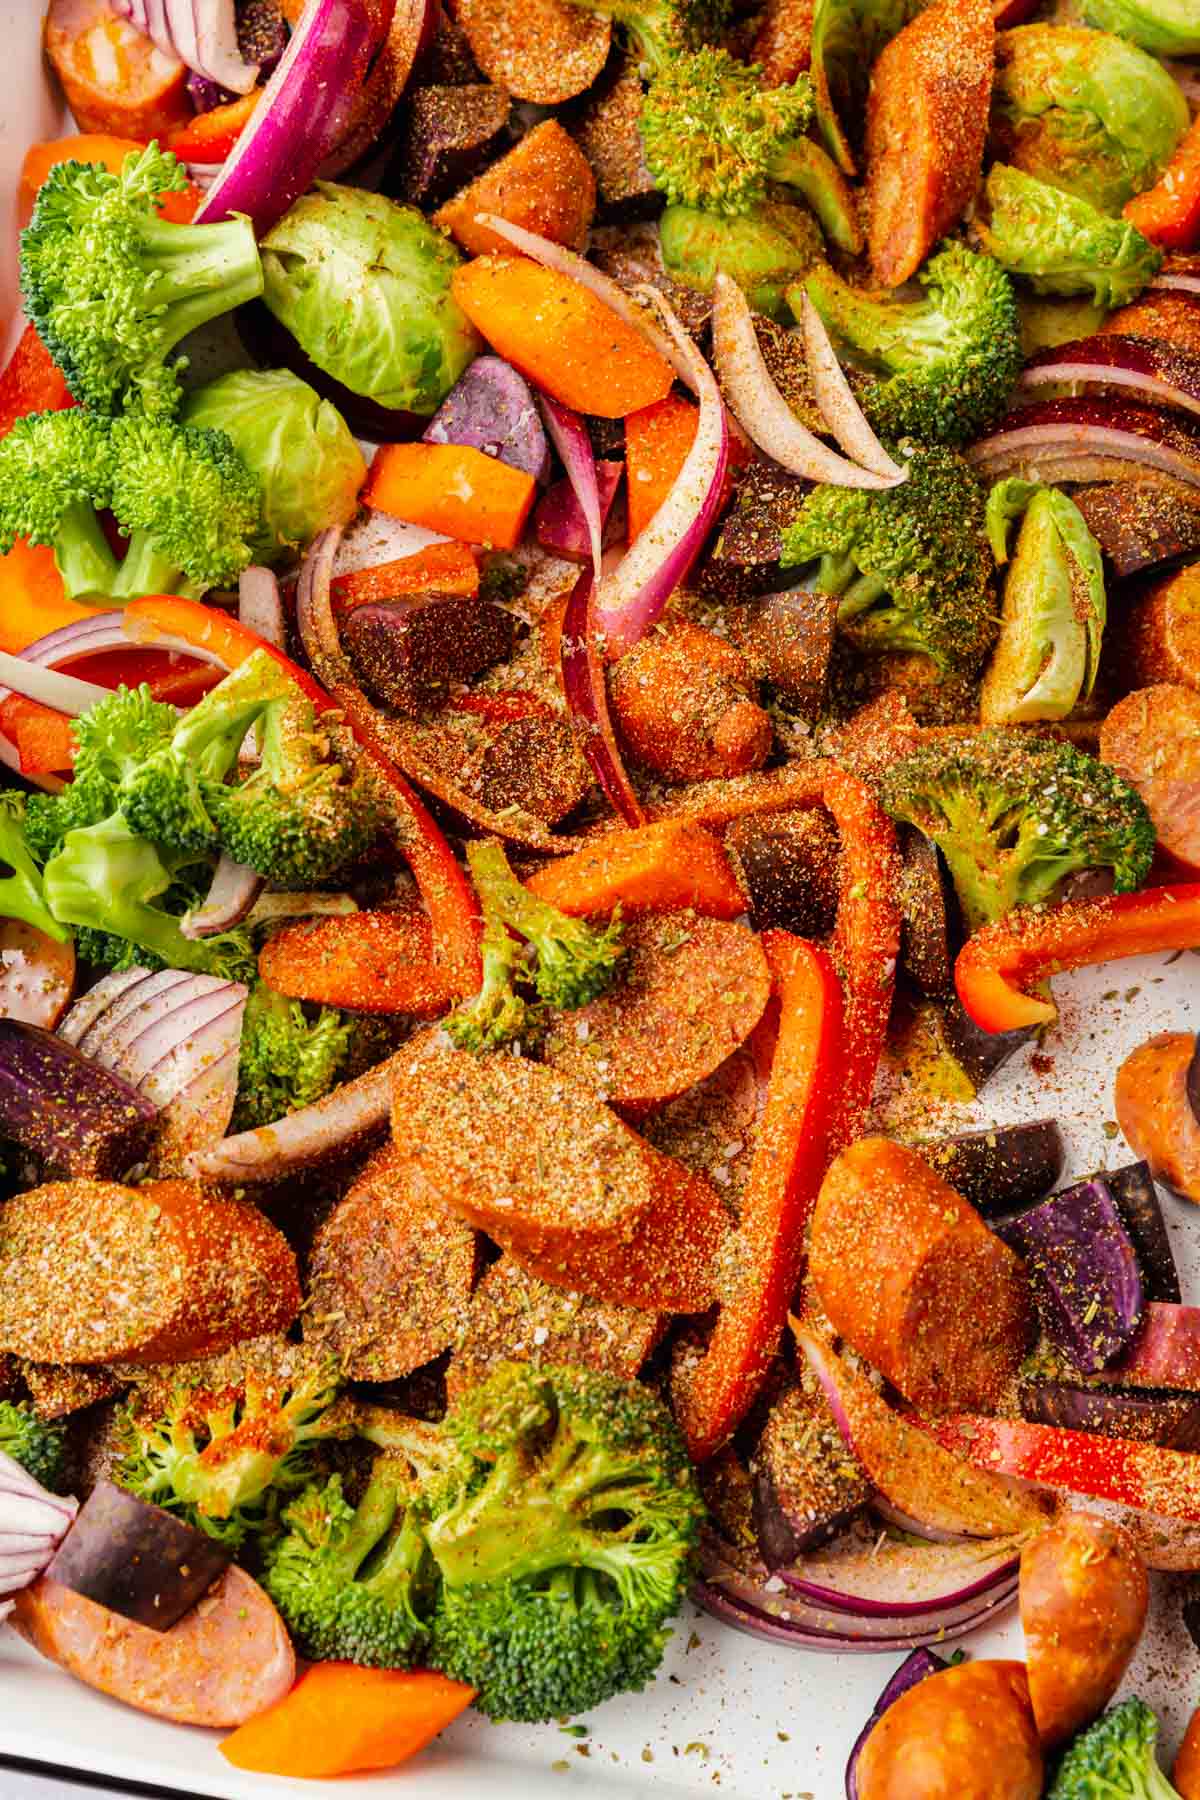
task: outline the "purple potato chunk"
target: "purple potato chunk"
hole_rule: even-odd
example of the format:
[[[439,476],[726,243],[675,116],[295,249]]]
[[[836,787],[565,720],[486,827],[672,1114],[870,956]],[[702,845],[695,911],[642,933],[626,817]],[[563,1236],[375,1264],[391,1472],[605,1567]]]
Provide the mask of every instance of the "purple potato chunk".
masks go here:
[[[374,698],[405,713],[416,714],[445,703],[452,683],[466,681],[511,655],[514,629],[512,615],[481,597],[430,593],[361,605],[350,613],[343,627],[343,642],[357,675]]]
[[[1084,1374],[1097,1374],[1130,1348],[1145,1313],[1145,1292],[1134,1244],[1103,1177],[1092,1178],[1059,1192],[1033,1208],[996,1222],[993,1228],[1025,1260],[1044,1327],[1053,1344]]]
[[[434,444],[456,444],[477,449],[543,482],[548,481],[551,467],[550,449],[533,394],[526,380],[501,357],[484,354],[475,359],[444,400],[423,434],[424,441]]]
[[[898,835],[902,857],[900,888],[901,922],[901,967],[923,995],[933,1000],[953,993],[954,959],[950,943],[950,926],[943,872],[936,847],[912,825],[900,825]]]
[[[1066,1149],[1058,1122],[1048,1119],[1012,1126],[998,1127],[913,1145],[944,1179],[985,1217],[1003,1216],[1037,1202],[1050,1193],[1062,1174]]]
[[[505,139],[511,107],[510,97],[501,89],[487,82],[467,85],[435,85],[411,88],[405,98],[406,119],[396,153],[384,180],[384,192],[430,211],[478,176]]]
[[[1174,1390],[1140,1390],[1132,1392],[1109,1386],[1088,1387],[1041,1379],[1022,1383],[1019,1398],[1022,1415],[1031,1421],[1096,1435],[1150,1443],[1190,1453],[1200,1449],[1200,1395]]]
[[[762,1559],[770,1569],[788,1567],[806,1552],[827,1543],[862,1512],[874,1494],[872,1484],[847,1449],[827,1403],[821,1395],[796,1386],[784,1393],[772,1408],[753,1458],[753,1525]]]
[[[41,1159],[49,1173],[100,1179],[118,1178],[145,1155],[156,1130],[157,1108],[131,1086],[55,1034],[23,1021],[0,1018],[0,1134]]]
[[[1101,1177],[1109,1189],[1136,1249],[1148,1302],[1164,1302],[1177,1305],[1182,1301],[1180,1279],[1161,1206],[1149,1165],[1141,1161],[1113,1170],[1103,1171]]]
[[[156,1631],[166,1632],[190,1610],[232,1561],[231,1551],[161,1508],[137,1498],[105,1479],[96,1484],[45,1572],[48,1577],[121,1616]]]

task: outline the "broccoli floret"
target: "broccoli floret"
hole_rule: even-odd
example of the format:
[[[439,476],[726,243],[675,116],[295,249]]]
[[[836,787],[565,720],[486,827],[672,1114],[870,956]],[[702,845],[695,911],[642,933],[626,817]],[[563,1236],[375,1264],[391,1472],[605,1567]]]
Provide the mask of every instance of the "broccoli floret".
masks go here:
[[[241,1034],[238,1088],[232,1124],[234,1131],[250,1130],[276,1121],[322,1098],[335,1083],[349,1054],[352,1022],[335,1007],[323,1007],[311,1022],[299,1002],[288,998],[259,981],[252,990],[246,1009]]]
[[[0,441],[0,553],[7,553],[17,536],[52,548],[67,597],[99,599],[110,594],[118,567],[96,512],[110,503],[113,469],[110,422],[79,409],[29,415],[17,420]]]
[[[970,676],[978,670],[995,641],[997,626],[989,587],[991,560],[984,535],[985,501],[982,487],[966,462],[948,447],[901,445],[899,453],[908,465],[908,477],[900,486],[879,492],[820,485],[808,497],[783,535],[782,566],[812,565],[804,580],[817,591],[839,596],[838,628],[853,648],[867,653],[920,652],[929,657],[943,676]]]
[[[114,967],[145,965],[147,952],[166,966],[215,974],[229,979],[253,978],[256,961],[248,933],[239,928],[197,941],[184,937],[177,915],[158,902],[168,897],[188,859],[181,863],[135,833],[119,813],[94,825],[69,831],[43,871],[45,900],[54,920],[77,927],[76,948],[80,957]]]
[[[423,1657],[439,1585],[415,1503],[419,1490],[402,1463],[383,1455],[376,1461],[365,1494],[355,1509],[345,1501],[340,1476],[334,1475],[323,1486],[311,1485],[281,1515],[287,1533],[269,1549],[264,1584],[303,1654],[316,1660],[342,1660],[369,1666],[407,1669]]]
[[[987,729],[967,740],[929,741],[888,767],[882,779],[881,797],[888,813],[917,827],[940,850],[950,870],[968,930],[1005,916],[1014,906],[1046,903],[1064,879],[1082,868],[1111,868],[1118,893],[1135,889],[1146,879],[1154,853],[1155,831],[1143,801],[1112,769],[1068,744],[1001,729]]]
[[[957,243],[948,243],[928,261],[918,277],[926,293],[919,301],[871,300],[824,267],[813,272],[803,285],[828,328],[866,373],[858,394],[871,422],[884,435],[957,445],[972,439],[1002,413],[1023,363],[1019,312],[1011,279],[992,258],[976,253]]]
[[[464,1398],[445,1421],[445,1430],[472,1467],[457,1489],[431,1508],[425,1536],[445,1584],[430,1658],[441,1670],[478,1688],[479,1709],[495,1719],[540,1720],[583,1711],[621,1690],[640,1688],[655,1673],[667,1635],[664,1626],[683,1598],[703,1505],[679,1432],[661,1402],[645,1387],[589,1371],[506,1364]]]
[[[1153,1712],[1140,1698],[1132,1697],[1115,1706],[1074,1740],[1060,1763],[1054,1780],[1048,1791],[1048,1800],[1180,1800],[1178,1791],[1161,1772],[1155,1756],[1159,1722]]]
[[[468,864],[488,921],[496,920],[528,940],[537,958],[533,982],[540,999],[565,1011],[583,1006],[603,992],[611,981],[622,951],[622,929],[618,909],[602,932],[584,920],[570,917],[552,904],[535,896],[515,878],[499,842],[475,842],[468,847]],[[493,948],[494,972],[500,975],[498,937]],[[495,990],[498,1003],[504,999],[501,990]]]
[[[241,1381],[213,1390],[180,1384],[159,1417],[144,1417],[133,1403],[125,1408],[121,1419],[122,1457],[113,1479],[134,1495],[178,1514],[194,1526],[236,1550],[249,1535],[261,1532],[276,1521],[281,1497],[305,1487],[311,1476],[311,1446],[343,1430],[333,1406],[337,1388],[330,1373],[322,1368],[288,1382],[271,1381],[248,1369]]]
[[[477,1053],[498,1048],[505,1043],[525,1036],[540,1026],[540,1010],[517,992],[514,983],[520,973],[521,947],[500,918],[494,914],[486,918],[481,945],[484,977],[479,992],[446,1018],[443,1026],[459,1048]]]
[[[59,849],[67,831],[96,825],[116,811],[119,784],[170,738],[179,718],[173,706],[155,701],[147,684],[133,690],[122,686],[73,721],[72,732],[76,748],[72,779],[59,795],[30,795],[26,816],[27,837],[35,854],[44,862]]]
[[[172,420],[131,412],[113,424],[111,435],[114,456],[112,507],[122,531],[132,539],[110,593],[119,601],[144,594],[178,593],[197,599],[211,588],[232,586],[252,558],[251,542],[261,527],[261,489],[226,433],[215,429],[176,425]]]
[[[732,0],[570,0],[584,10],[610,18],[624,29],[643,68],[652,73],[662,72],[679,55],[719,39],[726,29],[732,10]]]
[[[11,790],[0,792],[0,866],[7,865],[10,873],[0,876],[0,918],[18,920],[43,932],[58,942],[69,942],[71,934],[65,923],[56,918],[49,905],[45,893],[43,875],[39,870],[26,833],[26,802],[24,796]]]
[[[96,411],[112,414],[134,400],[150,411],[174,412],[181,398],[176,371],[165,361],[181,339],[204,323],[262,294],[264,279],[250,219],[238,216],[221,223],[186,225],[163,220],[156,207],[159,194],[186,188],[186,176],[174,156],[153,144],[128,155],[119,176],[97,165],[68,161],[55,166],[40,189],[31,222],[21,235],[20,280],[26,310],[76,398]]]
[[[58,1491],[64,1479],[66,1463],[66,1440],[62,1428],[39,1419],[28,1405],[0,1400],[0,1451],[18,1463],[37,1481],[51,1491]]]

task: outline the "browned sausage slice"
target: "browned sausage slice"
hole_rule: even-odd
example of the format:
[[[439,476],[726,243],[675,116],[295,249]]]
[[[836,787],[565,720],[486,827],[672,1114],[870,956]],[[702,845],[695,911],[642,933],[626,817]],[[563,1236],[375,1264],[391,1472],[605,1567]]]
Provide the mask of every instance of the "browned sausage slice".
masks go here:
[[[1200,1128],[1187,1096],[1187,1075],[1197,1042],[1191,1033],[1160,1033],[1133,1051],[1117,1073],[1113,1100],[1120,1127],[1135,1154],[1148,1162],[1154,1175],[1181,1195],[1200,1204]]]
[[[161,136],[188,123],[195,115],[186,88],[187,69],[179,59],[165,54],[103,0],[51,0],[43,33],[46,53],[60,81],[80,131],[147,140]]]
[[[1134,600],[1122,623],[1121,649],[1127,659],[1124,663],[1136,684],[1177,683],[1194,688],[1200,687],[1200,562],[1171,575]]]
[[[1100,756],[1140,793],[1150,812],[1161,847],[1188,870],[1200,870],[1200,692],[1175,683],[1162,683],[1133,692],[1115,706],[1101,727]]]
[[[10,1622],[38,1652],[90,1686],[144,1712],[184,1724],[233,1728],[274,1704],[288,1692],[295,1678],[295,1660],[287,1631],[266,1594],[243,1570],[231,1566],[193,1610],[164,1634],[135,1623],[45,1577],[17,1596]]]

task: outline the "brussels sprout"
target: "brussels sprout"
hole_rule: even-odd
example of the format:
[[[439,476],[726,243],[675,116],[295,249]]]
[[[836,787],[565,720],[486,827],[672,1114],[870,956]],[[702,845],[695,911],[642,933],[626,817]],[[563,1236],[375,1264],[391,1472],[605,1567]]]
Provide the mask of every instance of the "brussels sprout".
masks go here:
[[[664,267],[680,283],[704,293],[711,292],[719,269],[729,275],[744,291],[753,309],[782,321],[790,318],[786,300],[787,288],[823,256],[823,239],[815,220],[802,208],[769,201],[748,214],[730,218],[679,205],[667,206],[660,222],[660,242]]]
[[[1130,302],[1153,278],[1162,264],[1162,253],[1122,218],[1108,218],[1085,201],[1000,163],[991,170],[984,190],[991,220],[975,225],[984,247],[1008,272],[1025,277],[1039,294],[1089,295],[1096,304],[1110,309]]]
[[[354,514],[367,467],[351,433],[332,403],[320,398],[311,386],[287,370],[261,372],[237,371],[218,378],[187,395],[183,417],[187,424],[224,430],[262,486],[262,530],[252,542],[256,557],[267,562],[306,544],[323,529],[347,522]]]
[[[1147,51],[1160,56],[1190,56],[1200,54],[1200,13],[1194,0],[1085,0],[1084,15],[1090,25],[1127,39]]]
[[[988,498],[987,523],[996,562],[1006,562],[1009,527],[1024,514],[1004,590],[1000,636],[980,690],[980,717],[985,724],[1011,724],[1064,718],[1094,685],[1106,615],[1106,600],[1101,551],[1073,500],[1055,488],[1011,478],[994,485]]]
[[[994,134],[1005,161],[1114,215],[1133,196],[1156,184],[1190,122],[1187,104],[1177,83],[1154,58],[1119,37],[1082,27],[1034,24],[1003,32],[997,39],[997,79],[993,112]]]
[[[266,305],[301,345],[314,363],[355,393],[395,409],[431,416],[483,344],[450,292],[451,277],[462,259],[451,243],[416,210],[354,187],[319,182],[274,226],[261,243]]]

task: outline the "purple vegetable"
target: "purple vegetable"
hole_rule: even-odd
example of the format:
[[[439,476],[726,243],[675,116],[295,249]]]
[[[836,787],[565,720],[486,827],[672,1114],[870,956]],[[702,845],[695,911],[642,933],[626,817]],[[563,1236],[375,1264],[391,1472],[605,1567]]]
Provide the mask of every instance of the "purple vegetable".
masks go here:
[[[911,1653],[895,1672],[879,1695],[871,1714],[855,1742],[846,1767],[845,1782],[847,1800],[859,1800],[857,1766],[868,1737],[883,1714],[912,1688],[928,1677],[946,1669],[950,1665],[926,1647]]]
[[[48,1577],[119,1615],[156,1631],[167,1631],[192,1608],[233,1559],[230,1550],[158,1506],[145,1502],[104,1479],[92,1490],[46,1571]]]
[[[186,84],[187,92],[197,113],[202,114],[213,110],[231,101],[235,97],[232,93],[207,77],[192,71],[188,76]]]
[[[54,1034],[14,1018],[0,1019],[0,1132],[43,1160],[49,1169],[69,1177],[115,1178],[122,1174],[145,1153],[156,1128],[157,1108],[124,1081]]]
[[[994,1229],[1026,1260],[1043,1324],[1053,1341],[1083,1374],[1099,1373],[1130,1347],[1145,1314],[1145,1293],[1135,1247],[1104,1177],[1095,1177],[1055,1194],[1034,1208],[995,1223]]]
[[[588,527],[579,502],[569,480],[564,477],[551,485],[536,507],[533,520],[536,540],[542,548],[567,560],[582,564],[592,561]],[[624,472],[623,462],[602,459],[595,464],[602,540]]]
[[[1102,1177],[1112,1195],[1136,1250],[1147,1301],[1181,1304],[1182,1296],[1179,1275],[1154,1181],[1148,1163],[1140,1161],[1114,1170],[1104,1170]]]
[[[1057,1121],[1045,1119],[1014,1126],[998,1127],[915,1145],[941,1176],[986,1217],[1008,1214],[1039,1201],[1051,1191],[1062,1174],[1065,1152],[1064,1140]]]
[[[233,0],[114,0],[115,10],[127,18],[166,55],[176,57],[197,74],[237,95],[251,92],[259,77],[259,67],[242,56]]]
[[[598,585],[602,577],[602,519],[596,462],[585,424],[580,414],[555,400],[549,394],[538,392],[538,406],[549,438],[559,456],[585,522],[594,578]]]
[[[808,1551],[827,1543],[863,1511],[873,1494],[872,1484],[845,1445],[824,1397],[797,1386],[786,1391],[772,1406],[754,1455],[753,1525],[761,1556],[769,1569],[784,1568]]]
[[[1050,1380],[1033,1380],[1022,1384],[1019,1399],[1024,1418],[1063,1429],[1154,1444],[1192,1453],[1200,1449],[1200,1395],[1172,1390],[1140,1390],[1135,1393],[1112,1387],[1082,1387]]]
[[[950,928],[941,863],[936,847],[917,828],[902,824],[898,833],[902,858],[899,895],[901,911],[901,967],[925,997],[936,998],[953,993],[954,954],[950,944]]]
[[[1032,1026],[992,1033],[985,1031],[970,1017],[955,994],[951,993],[936,1003],[943,1039],[946,1047],[977,1090],[1035,1034]]]
[[[462,445],[478,449],[543,482],[548,481],[551,465],[549,448],[534,394],[522,376],[499,356],[483,355],[475,359],[444,400],[424,432],[423,439],[428,443]]]

